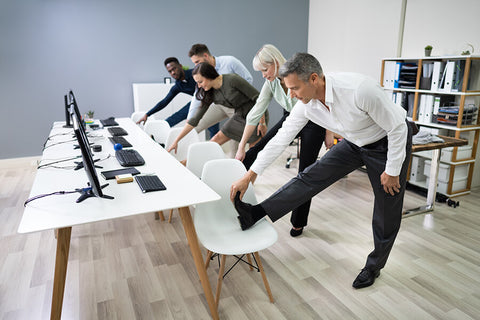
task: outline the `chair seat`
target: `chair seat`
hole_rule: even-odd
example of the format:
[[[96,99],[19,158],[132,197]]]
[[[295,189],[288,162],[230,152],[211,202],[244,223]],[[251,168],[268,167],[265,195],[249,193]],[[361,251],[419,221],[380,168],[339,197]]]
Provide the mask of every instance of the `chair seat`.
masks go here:
[[[199,240],[203,244],[205,248],[215,253],[227,255],[246,254],[262,250],[274,244],[277,240],[278,236],[276,230],[266,219],[262,219],[249,229],[242,231],[239,224],[236,211],[231,203],[225,204],[224,203],[220,211],[216,202],[211,202],[196,207],[194,218],[194,222]],[[217,213],[221,211],[221,216]],[[218,226],[213,229],[212,226]]]
[[[245,166],[239,161],[235,159],[217,159],[206,162],[203,168],[201,179],[211,188],[221,196],[220,200],[212,202],[198,204],[195,209],[194,218],[194,223],[198,239],[207,250],[206,268],[208,265],[213,253],[217,253],[221,258],[215,301],[218,307],[225,268],[225,263],[227,255],[247,255],[247,260],[250,265],[250,270],[254,269],[251,259],[252,254],[261,276],[271,304],[274,300],[258,252],[274,244],[278,237],[276,230],[266,219],[262,219],[246,231],[242,231],[237,217],[238,215],[230,198],[230,188],[233,182],[242,177],[246,172]],[[258,203],[251,185],[244,194],[243,200],[249,203]]]

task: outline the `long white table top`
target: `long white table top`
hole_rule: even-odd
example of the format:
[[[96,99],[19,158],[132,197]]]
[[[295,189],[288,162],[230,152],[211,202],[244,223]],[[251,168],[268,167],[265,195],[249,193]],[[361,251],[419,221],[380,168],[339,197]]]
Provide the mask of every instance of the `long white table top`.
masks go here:
[[[125,137],[142,156],[145,161],[145,165],[136,167],[143,174],[156,174],[166,186],[166,190],[147,193],[142,193],[136,182],[117,184],[115,180],[105,180],[99,172],[122,168],[116,159],[113,145],[108,139],[109,134],[106,128],[93,131],[87,130],[91,143],[102,145],[102,152],[93,152],[94,159],[107,159],[95,163],[103,169],[96,168],[100,184],[110,183],[103,190],[104,194],[114,196],[113,200],[93,197],[87,199],[80,203],[74,202],[81,194],[77,193],[65,195],[54,195],[35,200],[27,204],[17,232],[24,233],[60,228],[163,210],[188,206],[211,201],[219,200],[220,196],[201,181],[151,138],[128,118],[115,119],[129,134]],[[51,168],[42,168],[38,171],[29,197],[60,191],[67,191],[87,187],[88,178],[83,168],[79,170]],[[73,149],[74,141],[72,129],[62,128],[63,123],[58,122],[54,124],[42,158],[42,164],[63,158],[67,158],[80,155],[80,149]],[[58,166],[73,165],[73,161],[56,164]],[[69,141],[65,143],[55,144],[63,141]]]

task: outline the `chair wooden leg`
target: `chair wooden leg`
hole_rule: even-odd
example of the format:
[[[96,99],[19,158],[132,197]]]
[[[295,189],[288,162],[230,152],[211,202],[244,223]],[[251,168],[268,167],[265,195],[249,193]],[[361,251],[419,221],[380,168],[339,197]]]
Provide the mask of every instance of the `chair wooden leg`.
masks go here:
[[[211,258],[213,256],[213,252],[209,250],[208,249],[207,254],[205,265],[205,268],[208,269]]]
[[[271,303],[274,303],[273,295],[272,294],[268,281],[264,272],[263,266],[260,259],[258,252],[255,252],[254,255],[257,261],[258,266],[263,279],[264,285],[265,287]]]
[[[165,217],[164,216],[163,211],[157,211],[159,212],[155,212],[154,217],[155,215],[155,220],[159,220],[160,219],[161,221],[165,221]]]
[[[223,280],[223,276],[225,268],[226,256],[227,255],[222,255],[221,258],[220,271],[219,269],[218,278],[216,292],[216,297],[215,301],[218,309],[220,294],[222,286]]]
[[[250,271],[253,271],[254,269],[252,265],[253,265],[252,263],[251,254],[247,254],[247,260],[249,264]]]
[[[168,223],[171,223],[173,215],[173,209],[171,209],[169,215]]]

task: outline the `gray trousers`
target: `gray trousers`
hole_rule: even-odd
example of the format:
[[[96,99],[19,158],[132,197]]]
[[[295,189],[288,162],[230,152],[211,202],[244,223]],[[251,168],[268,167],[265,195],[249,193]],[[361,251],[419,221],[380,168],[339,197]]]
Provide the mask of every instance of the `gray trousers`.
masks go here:
[[[335,182],[349,173],[365,165],[367,172],[375,196],[372,223],[374,243],[374,249],[369,255],[365,266],[371,270],[378,270],[384,267],[400,227],[402,213],[407,171],[411,152],[411,129],[408,124],[408,136],[406,150],[406,156],[401,170],[400,177],[401,190],[393,196],[385,192],[379,178],[384,171],[387,157],[388,142],[386,137],[374,143],[360,147],[344,139],[336,145],[321,158],[304,170],[260,204],[272,221],[276,221]]]

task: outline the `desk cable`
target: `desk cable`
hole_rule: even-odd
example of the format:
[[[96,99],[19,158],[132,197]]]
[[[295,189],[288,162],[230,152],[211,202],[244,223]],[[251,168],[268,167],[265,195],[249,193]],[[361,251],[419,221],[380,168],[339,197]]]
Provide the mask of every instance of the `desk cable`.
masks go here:
[[[48,138],[43,147],[43,151],[44,150],[52,146],[58,145],[60,144],[69,143],[77,141],[76,139],[73,139],[59,142],[48,145],[45,144],[49,141]]]
[[[46,194],[43,194],[32,197],[28,199],[24,202],[24,208],[30,202],[34,200],[49,196],[54,195],[62,195],[74,193],[79,192],[84,189],[75,189],[77,190],[69,191],[58,191]]]
[[[77,167],[77,164],[73,165],[65,166],[54,166],[54,164],[67,161],[73,160],[83,157],[80,155],[78,156],[65,159],[60,159],[49,163],[43,164],[37,166],[37,169],[49,168],[62,169],[73,169]],[[113,155],[108,154],[105,158],[101,159],[95,160],[95,162],[99,162],[104,161],[110,158]]]
[[[63,159],[53,160],[53,162],[51,162],[43,164],[39,164],[37,167],[37,169],[45,168],[46,167],[51,167],[49,166],[56,168],[66,168],[68,167],[63,167],[51,166],[53,165],[62,162],[64,162],[76,159],[81,158],[81,155],[79,155],[74,157]],[[47,159],[43,159],[39,161],[41,162]]]
[[[59,133],[48,136],[43,145],[43,147],[44,149],[48,141],[55,137],[60,136],[69,135],[73,132],[70,131],[69,132]]]

